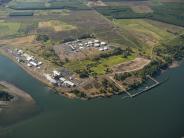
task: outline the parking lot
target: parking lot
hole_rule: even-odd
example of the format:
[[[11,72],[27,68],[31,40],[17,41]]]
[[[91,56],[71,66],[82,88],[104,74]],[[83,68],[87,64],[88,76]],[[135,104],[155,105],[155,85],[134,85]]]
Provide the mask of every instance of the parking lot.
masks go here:
[[[54,47],[55,51],[59,57],[60,57],[61,61],[72,60],[82,60],[87,58],[91,58],[94,57],[99,54],[110,49],[110,45],[106,42],[105,41],[101,41],[97,39],[87,38],[89,39],[84,39],[78,40],[67,42],[61,45],[57,46]]]

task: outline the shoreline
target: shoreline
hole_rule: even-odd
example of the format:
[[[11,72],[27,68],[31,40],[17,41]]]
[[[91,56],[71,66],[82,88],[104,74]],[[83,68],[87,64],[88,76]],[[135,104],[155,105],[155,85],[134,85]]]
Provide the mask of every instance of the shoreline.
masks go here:
[[[75,94],[70,92],[71,91],[74,89],[66,90],[67,89],[63,90],[61,89],[63,88],[60,88],[53,86],[42,76],[40,74],[33,71],[26,67],[20,63],[17,62],[15,58],[14,58],[5,51],[6,50],[2,48],[7,45],[2,45],[4,46],[0,46],[0,54],[2,54],[4,56],[8,58],[20,67],[30,75],[34,78],[38,80],[49,88],[50,88],[55,91],[56,94],[64,96],[70,99],[76,99],[76,98],[84,100],[88,100],[92,99],[101,98],[110,97],[116,95],[120,95],[127,92],[123,91],[115,92],[111,93],[108,93],[93,95],[85,97],[80,97],[76,95]]]
[[[36,73],[32,71],[31,70],[20,63],[17,62],[15,58],[14,58],[2,48],[7,45],[2,45],[4,46],[0,46],[0,54],[6,57],[16,64],[21,68],[27,73],[33,77],[34,78],[38,80],[46,86],[51,89],[57,92],[54,93],[60,95],[61,95],[66,97],[70,99],[76,99],[76,98],[84,100],[96,99],[97,98],[110,97],[114,95],[118,95],[124,93],[124,91],[120,92],[116,92],[112,94],[100,94],[88,97],[78,97],[78,96],[74,94],[69,92],[70,91],[62,91],[61,88],[56,87],[51,85],[47,80],[46,82],[46,79],[38,73]]]
[[[175,68],[179,67],[182,61],[181,62],[177,61],[173,61],[171,64],[170,66],[169,64],[169,68],[172,68],[170,69]]]

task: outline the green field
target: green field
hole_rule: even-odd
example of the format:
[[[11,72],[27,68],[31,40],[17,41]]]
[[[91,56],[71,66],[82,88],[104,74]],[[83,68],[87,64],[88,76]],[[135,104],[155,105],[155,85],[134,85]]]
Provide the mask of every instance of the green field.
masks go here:
[[[162,3],[159,1],[157,2],[149,0],[154,3],[153,4],[147,5],[143,5],[141,6],[146,6],[150,8],[153,12],[149,13],[137,13],[130,9],[136,5],[127,5],[121,6],[123,5],[109,6],[97,8],[96,9],[98,12],[109,18],[118,19],[128,19],[143,18],[147,18],[164,22],[181,26],[184,26],[184,4],[179,2],[170,2]],[[121,1],[117,1],[115,2],[119,2]],[[109,1],[113,2],[111,0]]]
[[[158,27],[160,26],[156,26],[151,24],[145,20],[141,19],[121,19],[117,20],[114,20],[115,24],[125,29],[127,29],[133,32],[138,32],[144,34],[146,37],[146,35],[152,37],[152,39],[161,40],[167,39],[173,36],[173,35],[168,32],[163,28]]]
[[[62,1],[55,1],[51,2],[39,1],[14,1],[10,2],[8,6],[9,6],[9,8],[16,10],[43,10],[60,9],[64,9],[77,10],[81,10],[90,9],[87,6],[78,0],[74,0],[68,1],[69,0],[64,0]]]
[[[125,59],[122,55],[118,55],[116,56],[112,56],[108,58],[101,58],[101,59],[96,61],[88,60],[79,61],[77,62],[78,61],[72,62],[68,62],[70,63],[65,64],[65,68],[66,67],[72,71],[75,72],[79,70],[86,70],[88,66],[93,74],[94,73],[98,75],[104,75],[106,72],[107,68],[112,68],[112,66],[128,61],[132,60],[136,57],[134,55],[130,56],[129,56],[126,58]]]
[[[154,11],[153,16],[150,18],[153,19],[169,23],[177,25],[184,26],[184,4],[182,3],[165,3],[160,5],[154,6],[152,6],[152,8]]]
[[[106,72],[107,68],[110,68],[115,65],[128,61],[132,60],[136,57],[134,56],[130,56],[126,58],[124,58],[120,55],[116,55],[118,56],[114,56],[107,58],[104,59],[104,58],[98,61],[100,63],[96,66],[91,68],[93,72],[94,72],[99,75],[104,75]]]
[[[106,7],[100,7],[96,8],[97,11],[105,16],[110,17],[108,18],[121,19],[130,19],[141,18],[145,18],[150,16],[150,14],[142,13],[135,13],[130,7],[126,6],[108,6]]]
[[[18,34],[19,29],[21,25],[21,23],[15,22],[9,22],[2,20],[0,20],[0,31],[1,29],[0,33],[0,37],[2,37],[14,35]]]
[[[174,37],[175,35],[170,32],[174,30],[170,30],[176,28],[175,31],[179,31],[184,30],[183,28],[181,29],[179,29],[175,26],[165,24],[163,28],[163,23],[156,22],[152,23],[153,22],[149,20],[137,19],[116,19],[118,20],[114,20],[114,24],[121,28],[119,29],[125,30],[133,37],[129,37],[131,41],[132,40],[133,40],[132,38],[134,38],[140,43],[138,44],[142,46],[142,51],[149,55],[151,54],[152,50],[153,47],[158,45],[162,42],[166,41]],[[125,32],[124,30],[123,32]]]

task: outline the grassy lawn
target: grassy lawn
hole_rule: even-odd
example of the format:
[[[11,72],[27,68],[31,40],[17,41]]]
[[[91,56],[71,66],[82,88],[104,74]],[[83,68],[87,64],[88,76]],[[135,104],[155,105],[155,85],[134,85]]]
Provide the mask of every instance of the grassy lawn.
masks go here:
[[[90,68],[90,70],[98,75],[104,75],[106,72],[107,68],[110,68],[115,65],[131,60],[132,60],[136,57],[133,55],[126,58],[124,58],[120,55],[116,55],[118,56],[112,56],[108,58],[103,58],[99,60],[96,61],[86,60],[75,62],[69,63],[65,64],[65,68],[66,67],[72,71],[82,70],[86,69],[87,66],[91,65]]]
[[[65,67],[74,72],[78,70],[84,70],[85,69],[87,65],[95,63],[96,62],[94,62],[90,60],[82,60],[84,61],[80,61],[76,62],[78,61],[66,63],[65,66]]]
[[[124,58],[120,55],[116,56],[114,56],[107,58],[99,60],[99,64],[95,67],[93,67],[90,69],[99,75],[104,75],[106,71],[107,68],[110,68],[115,65],[128,61],[132,60],[136,57],[134,56],[133,55],[126,58]]]

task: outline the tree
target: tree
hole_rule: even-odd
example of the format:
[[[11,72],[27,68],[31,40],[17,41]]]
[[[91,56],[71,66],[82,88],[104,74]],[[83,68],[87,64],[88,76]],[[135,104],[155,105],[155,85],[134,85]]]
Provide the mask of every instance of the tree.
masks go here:
[[[36,40],[38,41],[47,42],[49,39],[50,38],[46,35],[39,34],[38,36],[37,34]]]

